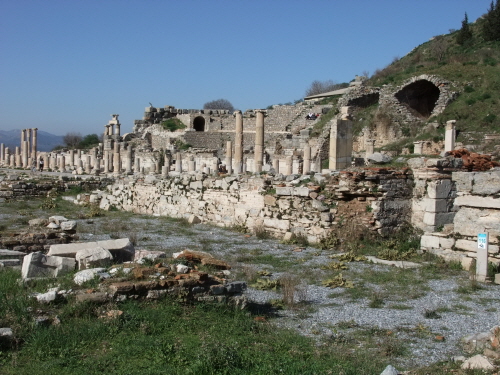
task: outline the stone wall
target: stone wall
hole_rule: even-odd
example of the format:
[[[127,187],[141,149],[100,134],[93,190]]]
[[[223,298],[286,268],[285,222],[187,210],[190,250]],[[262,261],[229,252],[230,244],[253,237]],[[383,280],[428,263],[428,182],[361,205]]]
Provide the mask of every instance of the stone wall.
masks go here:
[[[310,242],[317,242],[336,228],[340,228],[349,220],[385,235],[396,230],[410,220],[412,180],[408,171],[400,172],[390,171],[386,169],[369,169],[359,173],[343,173],[327,178],[319,175],[311,180],[310,176],[296,177],[294,181],[289,180],[243,176],[211,177],[200,173],[196,174],[183,173],[164,179],[157,179],[153,176],[148,176],[143,179],[124,179],[108,187],[107,191],[93,194],[89,196],[81,195],[77,201],[99,201],[100,208],[107,209],[113,206],[117,208],[138,213],[183,218],[198,217],[201,221],[227,227],[238,226],[252,230],[262,228],[278,237],[284,237],[287,233],[306,236]]]
[[[463,266],[468,269],[476,257],[477,249],[477,234],[489,232],[489,242],[488,261],[500,265],[499,243],[500,239],[500,169],[486,172],[465,172],[459,171],[453,172],[450,180],[444,184],[454,186],[456,193],[453,202],[454,217],[451,225],[445,225],[442,232],[429,232],[422,236],[421,245],[422,249],[462,262]]]

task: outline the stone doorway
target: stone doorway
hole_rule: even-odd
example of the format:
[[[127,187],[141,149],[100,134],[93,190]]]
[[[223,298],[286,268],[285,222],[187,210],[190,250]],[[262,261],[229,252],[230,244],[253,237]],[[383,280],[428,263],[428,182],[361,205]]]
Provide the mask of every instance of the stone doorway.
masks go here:
[[[195,131],[204,132],[205,130],[205,120],[203,117],[199,116],[193,119],[193,128]]]

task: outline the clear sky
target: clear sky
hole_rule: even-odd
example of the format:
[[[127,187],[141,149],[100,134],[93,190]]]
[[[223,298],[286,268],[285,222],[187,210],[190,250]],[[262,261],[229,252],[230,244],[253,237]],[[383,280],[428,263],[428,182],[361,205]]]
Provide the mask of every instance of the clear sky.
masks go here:
[[[304,96],[305,91],[314,80],[348,82],[358,75],[385,67],[396,57],[401,57],[432,37],[460,28],[466,11],[471,22],[488,11],[490,0],[176,0],[3,0],[0,4],[0,130],[9,130],[35,127],[60,136],[72,131],[83,134],[102,133],[113,113],[119,113],[123,133],[131,131],[134,119],[141,119],[145,108],[150,102],[156,107],[170,105],[184,109],[200,109],[205,102],[221,98],[227,99],[238,109],[264,108],[272,104],[291,102]]]

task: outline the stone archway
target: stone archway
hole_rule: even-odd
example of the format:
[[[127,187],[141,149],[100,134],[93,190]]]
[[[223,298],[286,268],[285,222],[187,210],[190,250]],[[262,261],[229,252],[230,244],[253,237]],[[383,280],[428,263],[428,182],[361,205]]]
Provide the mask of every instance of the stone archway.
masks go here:
[[[434,83],[424,79],[420,79],[410,84],[405,86],[394,95],[399,102],[399,103],[407,107],[412,113],[415,116],[423,118],[429,118],[433,112],[440,95],[440,90]]]
[[[205,119],[201,116],[197,116],[193,121],[193,128],[195,131],[204,132],[205,130]]]

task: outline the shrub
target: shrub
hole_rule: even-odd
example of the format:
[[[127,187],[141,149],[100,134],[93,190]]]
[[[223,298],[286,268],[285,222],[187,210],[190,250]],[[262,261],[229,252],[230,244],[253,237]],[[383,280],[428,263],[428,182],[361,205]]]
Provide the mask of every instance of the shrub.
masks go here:
[[[177,118],[171,118],[164,121],[161,124],[164,129],[172,132],[181,129],[185,129],[186,127],[187,126],[183,124],[182,121]]]

